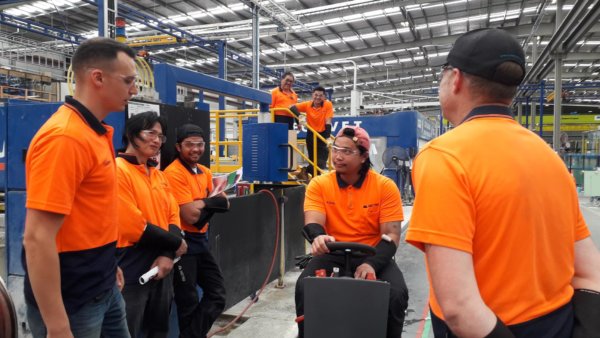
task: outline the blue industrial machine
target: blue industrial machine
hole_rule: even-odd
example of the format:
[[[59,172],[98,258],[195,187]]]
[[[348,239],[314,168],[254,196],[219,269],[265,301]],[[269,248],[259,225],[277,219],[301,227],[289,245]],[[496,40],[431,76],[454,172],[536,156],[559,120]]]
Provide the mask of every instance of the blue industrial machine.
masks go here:
[[[437,136],[438,131],[434,122],[429,120],[423,115],[416,111],[402,111],[380,116],[337,116],[332,119],[332,135],[336,135],[338,131],[347,125],[356,125],[362,127],[369,133],[371,140],[370,158],[375,171],[380,172],[394,180],[400,189],[404,192],[404,182],[398,173],[397,166],[391,167],[387,164],[383,156],[387,149],[395,152],[407,154],[397,160],[407,162],[416,155],[420,147],[430,140]],[[298,134],[298,138],[304,138],[306,134],[305,131]]]
[[[246,124],[243,128],[243,156],[244,180],[251,181],[274,182],[282,182],[287,181],[287,174],[289,170],[288,155],[288,129],[286,124],[278,123],[261,123],[259,124]]]

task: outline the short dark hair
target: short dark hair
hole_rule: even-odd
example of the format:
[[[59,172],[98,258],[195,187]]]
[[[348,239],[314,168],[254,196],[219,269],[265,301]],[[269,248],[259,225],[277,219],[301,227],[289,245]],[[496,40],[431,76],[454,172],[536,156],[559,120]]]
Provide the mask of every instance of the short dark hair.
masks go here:
[[[518,86],[514,85],[507,85],[499,82],[488,80],[482,77],[463,72],[464,76],[468,79],[468,85],[471,91],[475,96],[485,98],[494,101],[512,101],[512,100],[516,94]],[[511,61],[506,61],[497,66],[497,70],[496,74],[501,74],[502,78],[513,79],[517,79],[523,77],[523,68],[518,64]]]
[[[135,139],[138,138],[141,131],[150,129],[158,122],[161,126],[164,135],[167,131],[167,126],[166,119],[155,112],[151,111],[147,111],[132,116],[128,118],[125,124],[125,128],[122,140],[125,150],[130,143],[131,143],[135,149],[139,146],[135,143]]]
[[[313,93],[317,91],[320,91],[324,93],[326,92],[325,88],[321,86],[319,86],[315,88],[312,91]]]
[[[292,76],[292,77],[295,81],[295,77],[294,74],[290,71],[286,71],[288,72],[284,72],[281,77],[281,81],[282,80],[288,76]]]
[[[80,74],[86,68],[92,66],[99,67],[103,66],[103,63],[108,63],[114,61],[117,57],[119,52],[123,52],[134,60],[136,56],[135,51],[130,47],[112,39],[101,37],[85,40],[77,49],[72,57],[71,64],[73,71],[76,75]]]
[[[371,168],[372,167],[372,163],[370,160],[370,156],[367,156],[367,157],[364,163],[363,162],[359,171],[359,174],[362,175],[366,174]],[[368,150],[362,146],[361,145],[357,145],[359,152],[362,155],[369,152],[368,151]]]

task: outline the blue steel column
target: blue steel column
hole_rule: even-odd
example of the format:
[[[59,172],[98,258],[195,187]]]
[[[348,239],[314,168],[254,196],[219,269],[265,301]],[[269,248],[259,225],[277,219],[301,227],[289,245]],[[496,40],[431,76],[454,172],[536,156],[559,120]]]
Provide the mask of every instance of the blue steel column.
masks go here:
[[[168,65],[162,64],[157,64],[154,66],[155,84],[155,88],[159,95],[160,99],[163,103],[172,105],[176,105],[177,101],[177,82],[171,71],[171,69]]]
[[[227,74],[227,65],[226,50],[227,46],[224,41],[219,41],[218,46],[218,52],[219,62],[218,71],[218,75],[220,79],[226,80]],[[225,119],[220,118],[219,121],[219,128],[220,132],[219,137],[219,141],[225,141],[226,138],[225,131],[226,126]],[[222,93],[219,97],[219,110],[222,110],[226,109],[226,97]],[[219,156],[225,156],[224,152],[225,146],[220,146],[219,152]]]
[[[560,141],[561,122],[562,104],[562,51],[562,47],[559,47],[556,51],[554,63],[555,82],[554,89],[554,103],[553,128],[552,139],[553,149],[558,152],[561,146]],[[563,15],[562,11],[563,7],[563,0],[556,0],[555,27],[555,32],[557,32],[563,20]]]
[[[98,35],[99,37],[103,37],[105,36],[106,28],[107,16],[106,18],[107,12],[107,5],[105,1],[106,0],[95,0],[97,1],[98,11]]]
[[[545,80],[541,80],[540,85],[540,100],[539,104],[540,108],[540,115],[539,113],[540,119],[540,125],[539,136],[543,138],[543,124],[544,126],[543,119],[544,102],[545,96]]]
[[[260,59],[260,44],[259,21],[259,7],[255,4],[252,9],[252,87],[255,89],[259,89],[259,81]]]

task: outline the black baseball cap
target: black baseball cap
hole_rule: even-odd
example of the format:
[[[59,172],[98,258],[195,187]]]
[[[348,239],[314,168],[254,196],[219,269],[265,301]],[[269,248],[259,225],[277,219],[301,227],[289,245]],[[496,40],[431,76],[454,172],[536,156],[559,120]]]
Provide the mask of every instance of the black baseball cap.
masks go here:
[[[488,80],[512,86],[520,85],[525,75],[525,54],[521,46],[514,36],[504,30],[492,28],[490,29],[480,29],[471,31],[464,34],[457,39],[448,55],[446,64],[459,69],[466,73],[481,77]],[[497,67],[506,61],[510,61],[519,65],[523,71],[520,77],[511,76],[497,71]]]
[[[203,138],[204,139],[205,138],[203,129],[200,127],[196,125],[192,124],[185,124],[177,128],[177,143],[181,143],[182,141],[188,137],[195,136],[199,136]]]

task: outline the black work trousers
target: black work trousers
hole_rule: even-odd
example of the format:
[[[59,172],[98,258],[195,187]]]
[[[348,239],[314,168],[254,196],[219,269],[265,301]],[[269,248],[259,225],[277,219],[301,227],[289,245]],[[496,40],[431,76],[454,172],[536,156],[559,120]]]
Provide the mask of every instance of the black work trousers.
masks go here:
[[[389,264],[377,272],[376,276],[378,280],[386,281],[390,283],[390,294],[388,315],[387,334],[387,338],[401,338],[405,315],[408,304],[408,290],[401,271],[392,259]],[[326,269],[326,275],[330,275],[333,271],[333,267],[340,267],[340,275],[344,275],[343,267],[345,266],[344,256],[335,254],[325,254],[312,258],[297,280],[295,293],[296,311],[297,316],[304,315],[304,277],[313,276],[316,269]],[[358,266],[364,262],[365,258],[352,258],[350,263],[352,274]],[[303,322],[298,323],[299,333],[299,338],[304,338],[304,330]]]
[[[223,313],[226,301],[226,294],[223,277],[219,267],[206,244],[206,249],[199,253],[183,255],[181,259],[174,268],[175,272],[174,284],[175,300],[177,307],[180,338],[205,338],[215,320]],[[199,300],[196,285],[200,286],[203,292],[201,300]]]
[[[146,285],[132,284],[126,284],[122,290],[122,294],[125,301],[127,323],[131,337],[136,338],[144,337],[151,338],[165,338],[168,336],[170,311],[173,298],[173,271],[161,280],[151,280]]]
[[[322,169],[327,169],[327,162],[329,154],[328,148],[326,143],[321,140],[317,138],[317,153],[315,158],[313,146],[314,148],[314,140],[312,131],[308,130],[306,137],[307,152],[309,155],[308,157],[314,162],[316,162],[318,167]],[[314,169],[312,165],[307,166],[307,172],[314,176]]]

